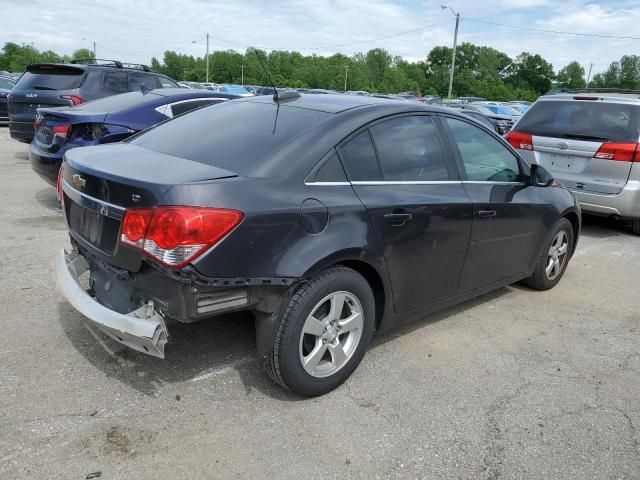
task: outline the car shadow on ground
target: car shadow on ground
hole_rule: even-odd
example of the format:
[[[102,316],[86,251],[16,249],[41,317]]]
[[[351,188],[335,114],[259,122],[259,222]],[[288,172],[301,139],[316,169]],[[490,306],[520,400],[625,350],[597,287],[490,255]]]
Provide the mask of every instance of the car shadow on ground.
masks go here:
[[[605,238],[617,235],[623,234],[634,235],[631,231],[631,222],[622,220],[617,220],[613,218],[586,214],[583,211],[582,224],[582,229],[581,234],[593,238]]]
[[[163,385],[194,381],[214,381],[233,369],[238,373],[247,394],[256,390],[270,397],[285,401],[298,401],[303,399],[275,385],[263,371],[256,356],[254,318],[249,312],[234,313],[192,324],[174,324],[169,327],[171,337],[165,351],[165,361],[129,349],[106,336],[95,327],[86,325],[81,316],[67,303],[63,301],[59,305],[58,313],[61,326],[76,350],[91,364],[106,375],[122,382],[146,395],[156,395]],[[444,320],[467,309],[496,299],[511,292],[509,288],[503,288],[477,298],[391,330],[374,338],[370,348],[376,348],[430,324]]]
[[[49,210],[57,211],[61,212],[61,208],[57,196],[57,192],[54,186],[46,186],[45,187],[37,191],[35,195],[35,198],[38,203]]]
[[[25,150],[25,151],[16,152],[15,154],[15,158],[21,160],[29,160],[29,156],[28,151]]]

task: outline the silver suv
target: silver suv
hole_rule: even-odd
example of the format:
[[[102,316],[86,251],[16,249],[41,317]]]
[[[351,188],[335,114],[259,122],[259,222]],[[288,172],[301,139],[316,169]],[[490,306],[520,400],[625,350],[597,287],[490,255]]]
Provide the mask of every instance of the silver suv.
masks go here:
[[[556,180],[574,192],[584,212],[609,216],[632,221],[633,233],[640,235],[640,115],[640,92],[591,90],[569,92],[551,93],[539,98],[507,135],[507,140],[529,162],[536,162],[550,171]]]

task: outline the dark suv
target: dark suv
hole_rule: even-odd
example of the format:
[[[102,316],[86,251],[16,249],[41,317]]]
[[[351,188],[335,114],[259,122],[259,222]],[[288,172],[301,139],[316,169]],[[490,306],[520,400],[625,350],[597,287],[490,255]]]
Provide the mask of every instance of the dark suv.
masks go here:
[[[37,109],[41,107],[74,106],[89,101],[125,92],[147,89],[170,87],[175,88],[180,86],[169,77],[151,71],[146,65],[126,64],[116,61],[102,61],[105,63],[77,64],[36,64],[28,66],[8,97],[10,137],[29,144],[34,136],[34,122]]]

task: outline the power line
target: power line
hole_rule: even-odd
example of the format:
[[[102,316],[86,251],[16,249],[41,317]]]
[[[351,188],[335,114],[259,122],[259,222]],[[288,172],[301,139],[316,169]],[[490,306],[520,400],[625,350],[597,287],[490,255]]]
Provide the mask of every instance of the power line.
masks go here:
[[[295,51],[319,50],[351,46],[362,44],[369,43],[410,34],[446,23],[450,22],[453,20],[449,18],[432,24],[419,27],[393,34],[355,42],[329,45],[309,47],[297,47]],[[219,37],[214,37],[216,40],[233,45],[248,48],[252,46],[223,39]],[[264,50],[278,50],[278,48],[260,46],[254,47]]]
[[[640,40],[640,37],[628,36],[624,36],[605,34],[574,32],[554,30],[511,25],[500,23],[469,17],[463,17],[463,20],[487,24],[490,25],[522,30],[545,33],[549,33],[569,35],[586,37],[605,38],[636,40]]]

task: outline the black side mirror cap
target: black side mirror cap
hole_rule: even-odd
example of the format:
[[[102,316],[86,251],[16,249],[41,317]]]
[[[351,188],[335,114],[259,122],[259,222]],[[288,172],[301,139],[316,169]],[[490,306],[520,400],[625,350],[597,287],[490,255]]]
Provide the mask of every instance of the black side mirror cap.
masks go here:
[[[530,165],[529,184],[533,186],[544,187],[548,187],[554,185],[554,179],[552,175],[543,167],[538,164],[534,163]]]

